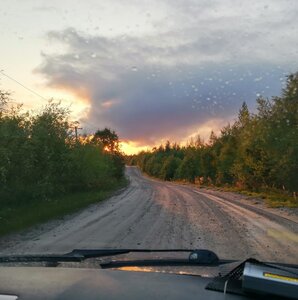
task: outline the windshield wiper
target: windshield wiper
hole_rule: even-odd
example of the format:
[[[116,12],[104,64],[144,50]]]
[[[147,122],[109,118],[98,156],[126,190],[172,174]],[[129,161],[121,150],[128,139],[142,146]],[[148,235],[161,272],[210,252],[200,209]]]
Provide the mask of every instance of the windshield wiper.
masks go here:
[[[123,254],[132,253],[132,252],[137,253],[147,253],[162,252],[166,253],[175,252],[192,252],[195,250],[193,249],[97,249],[93,250],[83,249],[75,249],[71,252],[64,255],[82,255],[86,258],[90,258],[106,256],[110,256]]]
[[[43,255],[14,255],[4,256],[0,257],[0,263],[34,262],[80,262],[86,259],[92,258],[96,258],[108,256],[112,256],[131,253],[167,253],[190,252],[189,259],[173,259],[167,260],[168,264],[172,262],[174,264],[188,263],[197,264],[205,264],[203,265],[211,264],[226,263],[232,261],[220,261],[217,255],[213,252],[209,250],[201,249],[199,250],[189,249],[125,249],[75,249],[68,253],[59,255],[55,254]],[[155,259],[150,261],[153,263],[160,260]],[[146,261],[149,263],[149,260]]]
[[[115,268],[125,266],[178,266],[187,265],[210,266],[217,266],[236,262],[241,260],[227,260],[219,259],[215,253],[209,250],[203,249],[193,250],[195,249],[135,249],[74,249],[73,251],[63,254],[28,255],[14,255],[0,256],[0,263],[19,263],[42,262],[51,263],[68,262],[81,262],[90,258],[97,258],[110,256],[114,256],[131,253],[180,253],[184,252],[189,254],[188,258],[183,259],[179,258],[159,258],[147,259],[149,258],[135,260],[135,259],[130,260],[104,261],[99,264],[103,268]],[[298,268],[298,265],[289,264],[272,262],[265,262],[268,264],[294,268]]]

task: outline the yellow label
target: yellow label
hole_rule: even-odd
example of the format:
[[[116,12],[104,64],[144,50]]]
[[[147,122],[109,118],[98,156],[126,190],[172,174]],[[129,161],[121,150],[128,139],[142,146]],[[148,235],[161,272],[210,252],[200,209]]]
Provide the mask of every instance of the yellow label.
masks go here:
[[[282,280],[298,283],[298,278],[289,277],[281,275],[270,273],[263,273],[264,277],[266,277]]]

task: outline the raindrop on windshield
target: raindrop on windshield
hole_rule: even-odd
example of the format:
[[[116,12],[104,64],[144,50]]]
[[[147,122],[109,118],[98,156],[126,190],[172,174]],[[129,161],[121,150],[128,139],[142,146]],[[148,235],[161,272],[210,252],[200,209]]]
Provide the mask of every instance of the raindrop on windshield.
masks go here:
[[[262,80],[264,78],[260,76],[260,77],[255,78],[254,81],[257,82]]]
[[[138,69],[136,66],[134,66],[130,69],[135,72],[139,70]]]

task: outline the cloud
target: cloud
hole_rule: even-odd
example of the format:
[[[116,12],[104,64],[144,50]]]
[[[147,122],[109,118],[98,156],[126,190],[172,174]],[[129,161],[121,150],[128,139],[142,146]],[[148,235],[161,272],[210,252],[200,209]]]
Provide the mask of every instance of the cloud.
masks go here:
[[[297,24],[294,12],[287,4],[283,6],[277,1],[261,1],[257,4],[239,5],[233,0],[227,1],[199,1],[179,1],[174,5],[169,0],[162,3],[168,7],[168,18],[162,23],[156,20],[154,25],[163,29],[152,34],[108,36],[98,35],[89,35],[74,28],[49,32],[48,37],[52,43],[61,45],[62,52],[42,53],[43,62],[36,70],[47,78],[48,85],[54,88],[63,88],[90,100],[91,109],[85,123],[85,128],[91,124],[95,127],[109,126],[115,129],[123,139],[131,140],[140,145],[152,145],[157,141],[168,139],[182,140],[198,128],[203,127],[211,120],[231,120],[244,100],[253,106],[254,101],[258,94],[269,96],[279,93],[285,74],[295,70],[298,64],[291,64],[297,56],[297,35],[291,35],[294,31],[292,24]],[[214,126],[223,122],[217,121]],[[282,48],[279,41],[283,42]]]

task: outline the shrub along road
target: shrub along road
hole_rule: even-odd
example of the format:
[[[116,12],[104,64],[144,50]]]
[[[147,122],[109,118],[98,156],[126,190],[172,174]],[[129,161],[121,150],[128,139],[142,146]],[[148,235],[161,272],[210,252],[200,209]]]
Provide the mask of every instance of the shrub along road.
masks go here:
[[[240,259],[252,257],[268,261],[278,261],[292,263],[298,263],[298,219],[296,214],[288,215],[279,210],[266,209],[260,205],[250,204],[231,196],[227,193],[214,192],[167,182],[163,182],[144,177],[136,167],[127,167],[126,173],[131,183],[124,191],[101,203],[93,205],[80,212],[17,234],[0,239],[0,254],[23,253],[61,253],[69,251],[75,248],[100,248],[104,247],[131,248],[203,248],[215,251],[221,258]]]

